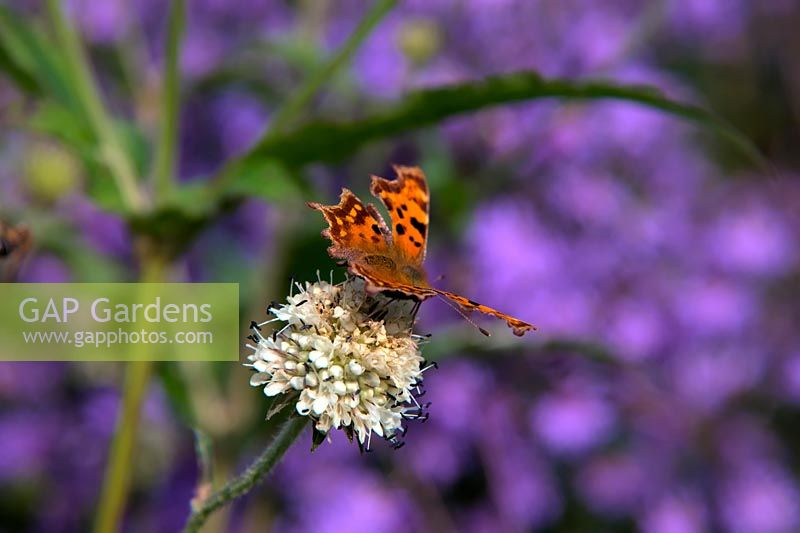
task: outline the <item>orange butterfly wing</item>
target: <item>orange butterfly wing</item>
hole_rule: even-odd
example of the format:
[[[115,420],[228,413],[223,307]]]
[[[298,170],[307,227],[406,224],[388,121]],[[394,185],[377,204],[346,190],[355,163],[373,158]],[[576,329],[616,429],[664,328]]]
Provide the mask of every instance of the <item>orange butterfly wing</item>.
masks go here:
[[[429,193],[425,175],[419,167],[394,166],[397,178],[391,181],[377,176],[373,176],[370,188],[371,193],[380,199],[389,212],[392,224],[394,246],[401,256],[411,264],[421,266],[425,258],[427,243],[427,235],[429,219]]]
[[[330,256],[346,261],[350,272],[363,278],[368,282],[368,289],[374,291],[389,289],[396,290],[424,300],[419,291],[413,288],[417,285],[427,285],[427,280],[422,270],[417,268],[403,269],[405,260],[397,255],[397,249],[393,246],[391,232],[382,217],[371,203],[366,205],[348,189],[343,189],[339,204],[327,206],[309,201],[308,206],[322,212],[329,226],[321,234],[333,243],[328,249]]]
[[[329,226],[321,234],[330,239],[333,243],[328,250],[331,256],[348,261],[352,261],[370,254],[378,254],[389,255],[391,251],[391,233],[381,216],[372,205],[366,205],[346,187],[342,191],[338,205],[326,206],[318,203],[310,202],[306,205],[322,212]]]

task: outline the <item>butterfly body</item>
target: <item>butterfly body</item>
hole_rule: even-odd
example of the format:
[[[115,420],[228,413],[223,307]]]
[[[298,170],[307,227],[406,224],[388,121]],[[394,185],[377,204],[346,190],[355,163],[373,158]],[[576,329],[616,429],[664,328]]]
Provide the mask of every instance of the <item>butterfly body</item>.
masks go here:
[[[372,204],[366,205],[348,189],[343,189],[338,204],[326,206],[318,203],[308,203],[309,207],[322,212],[328,224],[322,234],[333,242],[328,251],[332,257],[343,260],[351,273],[364,279],[369,292],[386,292],[421,301],[437,295],[447,298],[468,311],[475,310],[504,319],[518,336],[535,328],[531,325],[464,297],[431,286],[423,265],[426,252],[430,198],[427,183],[422,170],[417,167],[394,166],[397,177],[394,181],[372,176],[371,193],[382,201],[390,216],[391,228]]]

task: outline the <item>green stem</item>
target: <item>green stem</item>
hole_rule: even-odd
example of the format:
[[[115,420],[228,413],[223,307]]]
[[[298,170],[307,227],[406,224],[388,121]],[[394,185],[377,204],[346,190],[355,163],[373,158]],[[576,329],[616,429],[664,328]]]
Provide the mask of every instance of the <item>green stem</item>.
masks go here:
[[[309,418],[296,416],[287,421],[271,443],[251,465],[240,475],[229,482],[222,488],[203,501],[194,506],[184,528],[184,533],[193,533],[199,531],[210,515],[223,506],[248,492],[258,484],[272,469],[283,456],[290,446],[297,438],[306,426]]]
[[[140,418],[141,407],[146,393],[152,368],[152,361],[143,360],[129,362],[126,368],[121,412],[110,451],[94,526],[95,533],[111,533],[119,530],[119,526],[130,484],[134,451]]]
[[[144,202],[137,185],[134,167],[102,103],[100,92],[94,80],[85,51],[75,30],[67,18],[59,0],[47,0],[47,9],[56,34],[58,44],[62,47],[66,61],[66,69],[70,76],[75,94],[86,115],[98,143],[99,154],[108,167],[126,204],[135,209],[142,208]]]
[[[290,100],[279,109],[271,126],[271,131],[277,133],[289,126],[305,109],[317,93],[334,74],[342,67],[347,64],[363,42],[372,32],[379,23],[397,3],[397,0],[377,0],[346,41],[328,61],[310,77],[308,81],[298,90]]]
[[[122,394],[122,404],[110,450],[100,494],[94,526],[94,533],[110,533],[118,531],[129,490],[134,460],[134,453],[143,403],[153,368],[153,362],[146,359],[138,359],[127,363]],[[167,263],[157,258],[144,255],[141,281],[153,283],[163,280]]]
[[[158,144],[155,165],[155,187],[157,198],[163,199],[173,191],[179,116],[180,60],[180,46],[185,27],[185,0],[172,0],[169,18],[162,91],[160,140]]]

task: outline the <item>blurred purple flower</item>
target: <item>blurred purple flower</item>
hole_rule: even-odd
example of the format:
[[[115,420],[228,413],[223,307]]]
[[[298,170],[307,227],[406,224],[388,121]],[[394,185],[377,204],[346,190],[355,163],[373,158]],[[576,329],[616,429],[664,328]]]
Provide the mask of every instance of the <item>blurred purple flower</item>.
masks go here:
[[[722,407],[726,401],[735,395],[756,386],[764,373],[764,361],[758,352],[741,347],[724,349],[718,347],[712,351],[693,351],[688,349],[672,358],[672,378],[676,394],[692,405],[693,409],[707,414]]]
[[[71,212],[70,217],[74,219],[84,239],[95,249],[101,253],[127,259],[132,256],[132,250],[133,242],[125,223],[119,216],[100,210],[92,202],[79,197],[69,208]]]
[[[427,393],[426,399],[432,403],[436,412],[441,412],[443,416],[432,415],[429,423],[436,426],[449,433],[451,438],[467,437],[473,433],[475,428],[475,417],[481,411],[487,391],[494,388],[492,376],[479,366],[469,361],[453,358],[442,364],[442,369],[426,374],[425,381],[425,386]]]
[[[708,511],[702,503],[702,495],[693,493],[689,491],[680,491],[675,493],[668,494],[649,505],[640,522],[642,533],[702,533],[709,530],[708,517]]]
[[[647,494],[659,486],[657,468],[665,466],[647,462],[644,457],[640,457],[635,453],[627,452],[593,458],[581,470],[577,476],[578,490],[590,509],[600,513],[612,515],[623,515],[633,513],[646,498]]]
[[[418,477],[442,486],[454,481],[463,472],[471,457],[475,427],[475,416],[482,408],[482,398],[491,393],[495,386],[491,376],[483,369],[468,361],[454,358],[443,363],[441,369],[426,374],[426,398],[436,411],[425,424],[413,424],[408,428],[412,435],[406,441],[406,445],[398,459],[407,462]]]
[[[782,219],[782,215],[775,210],[764,206],[752,206],[732,212],[723,212],[709,232],[708,245],[711,255],[719,266],[733,272],[765,276],[773,276],[783,274],[795,263],[797,244],[792,236],[789,224]]]
[[[380,478],[365,470],[357,468],[344,468],[335,464],[316,463],[301,476],[293,480],[292,489],[285,494],[296,510],[292,517],[282,517],[274,527],[277,532],[300,532],[312,530],[321,532],[360,531],[401,532],[412,529],[417,521],[407,494],[403,490],[381,482]],[[339,489],[346,486],[346,490]]]
[[[800,404],[800,352],[788,356],[780,365],[779,376],[779,383],[780,391],[788,397],[788,399],[796,404]]]
[[[558,454],[571,455],[585,453],[608,438],[615,421],[615,412],[608,402],[586,388],[586,384],[579,386],[574,385],[541,396],[532,411],[532,426],[546,447],[551,451]]]
[[[51,415],[43,414],[36,412],[26,412],[20,409],[0,416],[0,443],[3,451],[0,455],[0,484],[35,478],[41,475],[47,467],[54,441],[59,432],[56,418]]]
[[[383,98],[395,98],[404,92],[407,73],[407,62],[403,57],[398,45],[398,22],[396,17],[390,15],[381,25],[379,29],[369,37],[354,59],[354,71],[362,87],[372,95]]]
[[[719,52],[724,51],[722,44],[730,46],[738,40],[733,38],[741,35],[745,28],[750,9],[750,3],[739,0],[678,0],[670,4],[670,18],[674,26],[684,37],[688,35],[714,45],[714,50]]]
[[[516,406],[505,399],[499,390],[492,398],[485,400],[480,422],[482,430],[479,443],[494,503],[501,518],[501,529],[514,531],[540,527],[553,522],[560,516],[563,504],[548,463],[520,433],[521,425],[513,413]]]
[[[726,529],[733,533],[781,533],[791,531],[797,531],[800,526],[800,492],[796,482],[787,476],[782,469],[760,468],[756,467],[728,475],[723,485],[718,502]]]
[[[200,23],[192,23],[190,17],[190,22],[187,27],[188,29],[182,46],[181,63],[181,69],[188,78],[197,78],[210,73],[220,64],[225,57],[226,47],[225,36],[215,29]]]
[[[45,403],[53,401],[55,396],[59,393],[65,373],[65,364],[52,362],[1,362],[0,367],[0,398],[5,404],[13,401],[29,403]],[[27,378],[32,375],[36,375],[35,381]]]
[[[411,429],[413,436],[406,439],[406,447],[408,451],[403,454],[405,458],[400,460],[407,461],[410,467],[420,479],[426,480],[438,486],[445,486],[455,481],[462,472],[468,456],[468,443],[463,440],[454,439],[452,434],[434,427],[430,424],[425,427]]]
[[[690,331],[699,337],[706,336],[732,334],[745,331],[756,311],[756,302],[753,294],[747,285],[730,280],[718,279],[698,279],[686,281],[675,289],[673,306],[684,333]]]
[[[24,283],[40,283],[44,282],[55,283],[60,283],[72,281],[72,274],[62,260],[52,255],[46,254],[41,254],[27,259],[19,275],[19,282]]]
[[[267,114],[262,105],[255,99],[243,94],[229,93],[220,97],[215,103],[215,111],[220,128],[221,141],[227,157],[232,157],[240,154],[250,147],[267,126]]]
[[[549,191],[552,205],[562,209],[567,214],[577,222],[591,227],[595,231],[601,231],[610,225],[619,224],[621,218],[631,211],[631,200],[628,192],[623,185],[613,177],[600,173],[588,173],[583,169],[568,167],[558,181],[552,184]]]
[[[94,43],[105,44],[113,43],[123,37],[128,28],[129,20],[132,14],[128,4],[119,0],[110,0],[99,2],[88,0],[69,0],[67,7],[71,15],[75,17],[79,26],[86,37]]]
[[[655,303],[633,298],[618,302],[610,311],[610,322],[605,333],[606,340],[617,356],[629,361],[641,361],[652,357],[666,344],[669,328],[665,318]]]
[[[477,299],[491,306],[492,301],[502,297],[505,303],[503,309],[524,319],[530,314],[538,320],[537,325],[545,329],[552,329],[553,323],[561,318],[564,298],[551,299],[556,287],[561,287],[563,276],[568,276],[568,268],[565,264],[567,254],[562,243],[543,226],[527,206],[508,201],[491,203],[475,212],[468,239],[472,246],[472,256],[475,272],[472,279],[481,281],[473,289]],[[535,311],[548,308],[548,312],[539,318]],[[573,331],[581,327],[572,327]]]
[[[502,518],[499,514],[499,511],[487,505],[474,505],[466,508],[459,512],[456,518],[457,526],[457,530],[472,533],[496,533],[498,530],[498,525],[502,523]]]

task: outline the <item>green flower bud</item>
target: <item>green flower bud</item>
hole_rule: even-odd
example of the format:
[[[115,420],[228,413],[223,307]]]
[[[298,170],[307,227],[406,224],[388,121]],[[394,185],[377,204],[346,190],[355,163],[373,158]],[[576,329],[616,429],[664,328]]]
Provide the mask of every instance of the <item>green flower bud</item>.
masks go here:
[[[30,194],[36,199],[45,203],[51,203],[61,197],[74,191],[79,185],[81,170],[81,164],[75,156],[64,148],[56,144],[45,142],[36,142],[27,149],[24,157],[23,168],[23,176],[25,184]]]
[[[405,23],[400,30],[398,37],[400,49],[410,62],[416,65],[423,65],[432,59],[439,51],[442,45],[442,34],[440,29],[435,21],[428,19],[415,19]]]

